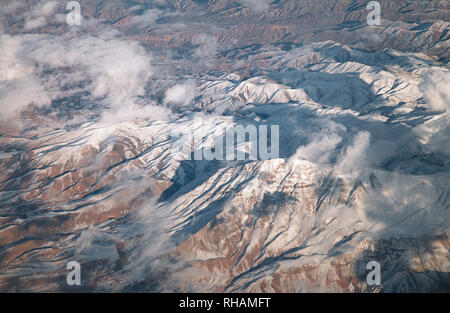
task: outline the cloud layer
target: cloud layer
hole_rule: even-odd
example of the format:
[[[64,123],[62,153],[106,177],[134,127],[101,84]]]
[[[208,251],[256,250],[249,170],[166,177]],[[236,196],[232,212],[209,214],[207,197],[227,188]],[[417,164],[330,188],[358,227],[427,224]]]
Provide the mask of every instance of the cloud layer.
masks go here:
[[[85,33],[71,33],[59,36],[42,34],[28,35],[0,35],[0,46],[4,47],[0,53],[0,88],[5,91],[0,97],[0,105],[2,118],[10,118],[31,104],[38,106],[47,106],[53,101],[71,96],[80,92],[89,93],[85,100],[92,103],[97,107],[106,107],[112,109],[104,114],[110,115],[114,114],[131,117],[135,111],[135,117],[151,118],[151,112],[142,110],[144,106],[148,105],[153,107],[154,103],[142,100],[150,78],[154,71],[150,63],[152,59],[148,52],[137,42],[120,38],[114,31],[101,27],[95,34]],[[163,112],[159,110],[156,115],[160,116]]]

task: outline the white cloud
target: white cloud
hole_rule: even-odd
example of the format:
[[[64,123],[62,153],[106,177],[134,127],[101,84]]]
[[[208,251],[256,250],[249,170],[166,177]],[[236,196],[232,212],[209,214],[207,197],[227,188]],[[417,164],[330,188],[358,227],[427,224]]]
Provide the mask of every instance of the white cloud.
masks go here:
[[[23,79],[27,78],[29,74],[33,72],[33,68],[32,63],[27,61],[20,57],[22,40],[21,38],[8,35],[0,35],[0,45],[3,49],[0,49],[0,81],[3,81],[19,79]]]
[[[202,59],[215,56],[219,48],[219,45],[216,37],[206,34],[200,34],[192,40],[192,44],[197,45],[199,46],[194,50],[193,55],[198,58]]]
[[[135,16],[130,19],[130,24],[134,25],[138,25],[142,27],[148,26],[154,24],[156,21],[163,13],[161,10],[157,9],[151,9],[149,10],[148,10],[142,15]]]
[[[121,39],[115,32],[105,28],[97,31],[96,35],[87,35],[83,32],[75,36],[71,33],[60,36],[42,34],[9,36],[5,35],[0,36],[1,47],[8,47],[0,51],[0,89],[9,91],[0,95],[1,114],[2,118],[9,117],[23,109],[29,104],[48,105],[52,99],[57,99],[63,96],[70,96],[70,92],[83,91],[88,91],[93,102],[111,109],[103,114],[110,117],[118,112],[126,113],[120,117],[140,117],[163,116],[161,110],[152,110],[142,109],[147,105],[154,105],[152,101],[144,100],[145,90],[153,70],[150,63],[151,57],[144,48],[136,41]]]
[[[269,0],[240,0],[241,4],[249,9],[255,13],[262,13],[268,10],[269,8]]]
[[[38,106],[46,105],[50,104],[51,99],[43,87],[39,82],[39,78],[34,73],[34,68],[32,62],[22,57],[24,53],[22,45],[22,38],[13,37],[9,35],[0,35],[0,46],[3,47],[0,51],[0,119],[10,119],[25,108],[32,103]]]
[[[33,9],[29,12],[25,13],[25,21],[24,30],[28,31],[45,26],[48,22],[48,21],[53,15],[57,9],[59,4],[57,1],[48,1],[40,3]]]
[[[178,84],[168,89],[165,94],[164,103],[169,105],[174,104],[177,106],[185,106],[190,104],[197,94],[197,88],[193,82],[185,82],[187,83]]]
[[[47,19],[44,17],[37,17],[39,18],[25,20],[27,21],[26,22],[24,26],[24,30],[32,30],[41,27],[45,26],[47,23]]]
[[[367,167],[367,161],[366,154],[370,144],[370,133],[366,131],[360,131],[355,137],[353,141],[352,145],[348,146],[344,153],[341,155],[335,168],[335,172],[338,174],[354,174],[358,175],[359,172],[365,170]]]
[[[15,11],[20,7],[23,5],[23,1],[15,0],[3,0],[2,3],[1,12],[0,10],[0,15],[5,15],[10,14]]]
[[[346,130],[342,125],[329,121],[324,120],[320,121],[321,131],[313,133],[307,136],[311,138],[311,140],[307,145],[299,147],[293,156],[291,156],[289,161],[300,159],[308,160],[308,161],[316,163],[327,163],[331,162],[333,157],[336,153],[336,149],[342,140],[342,135],[345,134]]]
[[[30,104],[34,104],[38,106],[48,105],[52,102],[47,93],[43,90],[42,86],[33,79],[28,79],[19,83],[15,82],[11,82],[8,84],[0,84],[0,120],[2,117],[7,119],[13,117],[20,112]]]
[[[322,135],[318,140],[311,143],[306,146],[302,146],[297,150],[296,154],[301,158],[315,162],[321,163],[329,161],[329,155],[337,146],[341,142],[342,138],[334,134],[329,135]]]
[[[159,279],[148,286],[149,290],[144,291],[175,291],[181,282],[179,270],[187,266],[184,261],[169,254],[176,249],[176,245],[171,236],[171,226],[170,209],[157,206],[155,199],[146,199],[145,204],[138,211],[134,220],[117,226],[116,231],[112,232],[107,232],[98,227],[91,227],[81,232],[74,245],[77,256],[86,262],[101,259],[107,259],[111,262],[117,262],[118,258],[117,250],[114,244],[119,242],[124,243],[124,248],[127,252],[127,263],[114,273],[117,278],[117,283],[113,288],[118,291],[133,287],[134,284],[138,284],[150,277],[160,277],[165,279]],[[99,280],[97,286],[102,286],[105,281]]]
[[[424,95],[431,109],[437,111],[443,111],[450,112],[450,71],[446,70],[430,70],[424,73],[420,88]]]
[[[120,107],[116,110],[105,111],[102,116],[104,121],[110,123],[116,123],[133,120],[137,118],[141,119],[162,120],[166,120],[171,116],[172,112],[168,109],[163,107],[149,104],[151,105],[139,106],[141,105],[133,105]]]
[[[54,13],[58,6],[58,2],[56,1],[49,1],[43,3],[34,11],[34,15],[39,16],[44,16],[46,17],[51,15]]]
[[[445,213],[448,208],[448,204],[442,200],[448,193],[448,178],[445,173],[427,176],[413,175],[405,175],[389,172],[376,172],[376,178],[380,185],[376,189],[368,188],[357,205],[362,208],[369,220],[380,224],[374,231],[381,237],[388,237],[401,235],[410,237],[413,236],[432,235],[445,232],[449,221],[449,214]]]

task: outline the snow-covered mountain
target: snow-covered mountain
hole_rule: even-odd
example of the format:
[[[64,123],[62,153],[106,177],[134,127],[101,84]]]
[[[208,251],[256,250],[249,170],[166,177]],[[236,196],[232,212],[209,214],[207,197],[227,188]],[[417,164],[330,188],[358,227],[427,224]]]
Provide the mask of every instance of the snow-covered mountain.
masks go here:
[[[81,263],[83,285],[76,290],[95,291],[314,292],[414,292],[450,290],[450,175],[449,125],[450,81],[448,28],[450,17],[448,1],[381,1],[382,25],[368,26],[366,1],[80,1],[84,22],[79,26],[66,25],[64,6],[57,1],[2,2],[0,42],[0,291],[69,291],[75,287],[66,285],[67,261]],[[279,127],[279,154],[274,158],[208,159],[205,151],[218,156],[217,140],[231,127],[269,127]],[[366,280],[370,260],[381,264],[381,286],[369,286]],[[237,151],[251,151],[252,142],[236,146]],[[258,146],[265,137],[257,132]],[[276,145],[271,129],[270,146]]]

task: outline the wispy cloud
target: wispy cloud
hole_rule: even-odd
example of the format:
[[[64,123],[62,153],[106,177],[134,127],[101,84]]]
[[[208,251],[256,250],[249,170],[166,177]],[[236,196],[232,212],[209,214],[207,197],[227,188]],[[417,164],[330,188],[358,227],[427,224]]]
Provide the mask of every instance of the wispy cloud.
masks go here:
[[[54,18],[54,14],[57,10],[59,6],[58,1],[42,1],[29,11],[30,12],[25,13],[25,21],[24,30],[28,31],[33,30],[37,28],[45,26],[49,21]]]
[[[269,8],[269,0],[239,0],[241,3],[243,5],[253,12],[256,13],[260,14],[266,12]]]
[[[9,118],[11,114],[18,113],[28,105],[33,104],[38,106],[49,105],[51,101],[66,97],[75,92],[89,92],[90,102],[97,103],[97,107],[103,106],[111,110],[104,113],[110,116],[122,111],[121,117],[132,117],[134,112],[135,117],[149,118],[153,114],[148,110],[142,110],[143,106],[149,105],[154,106],[153,102],[143,100],[148,82],[154,71],[151,65],[152,56],[138,42],[121,38],[116,31],[97,25],[98,30],[93,33],[70,33],[59,36],[42,34],[28,35],[0,35],[1,47],[7,47],[0,52],[0,88],[8,91],[0,96],[1,113],[4,118]],[[159,117],[162,112],[156,112]]]
[[[428,104],[432,110],[450,112],[450,71],[444,70],[438,69],[440,70],[429,70],[424,73],[420,88],[424,95],[426,99]]]
[[[163,13],[164,12],[158,9],[149,9],[151,10],[147,10],[144,14],[135,16],[130,19],[130,24],[135,26],[144,27],[154,24],[157,20]]]
[[[171,87],[166,91],[165,96],[163,101],[166,105],[178,107],[179,106],[184,106],[189,105],[198,93],[197,87],[195,85],[192,81],[189,81],[184,83],[178,84]]]

